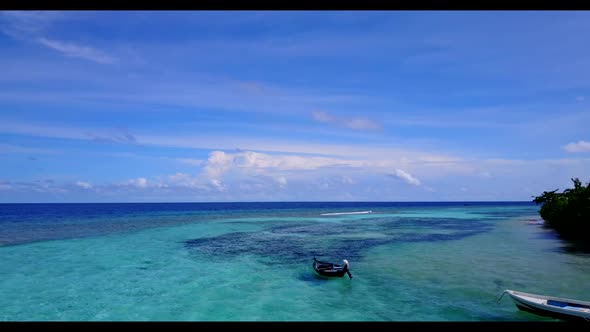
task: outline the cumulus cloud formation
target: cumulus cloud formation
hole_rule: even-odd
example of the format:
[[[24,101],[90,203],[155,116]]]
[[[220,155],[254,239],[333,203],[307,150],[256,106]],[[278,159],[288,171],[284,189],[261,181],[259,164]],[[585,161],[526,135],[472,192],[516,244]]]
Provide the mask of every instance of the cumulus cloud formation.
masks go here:
[[[214,151],[209,154],[209,158],[205,164],[204,171],[209,178],[218,178],[230,170],[254,171],[273,170],[309,170],[318,169],[324,167],[351,166],[362,166],[364,162],[352,160],[344,160],[333,158],[290,155],[273,155],[249,151],[245,151],[234,153],[226,153],[222,151]]]
[[[246,188],[260,192],[274,188],[288,189],[290,182],[295,183],[295,187],[304,183],[313,184],[320,177],[328,175],[333,176],[339,185],[357,184],[346,173],[352,170],[372,173],[382,166],[368,162],[364,160],[357,160],[301,155],[279,155],[248,151],[227,152],[221,151],[211,151],[207,160],[202,165],[202,171],[199,180],[209,188],[218,191],[229,191],[236,186],[240,188]],[[176,178],[182,178],[179,174]]]
[[[352,129],[357,130],[375,130],[380,128],[380,125],[366,118],[339,118],[322,111],[312,111],[312,117],[315,121],[334,125]]]
[[[395,169],[393,173],[391,174],[390,175],[401,179],[409,184],[416,185],[414,186],[418,186],[421,184],[420,180],[419,180],[410,174],[400,169]]]
[[[208,177],[212,178],[216,178],[220,176],[228,170],[229,170],[232,165],[234,159],[234,155],[228,154],[222,151],[214,151],[210,153],[204,169]]]
[[[586,142],[586,141],[581,140],[576,143],[570,143],[564,146],[563,147],[564,150],[568,152],[574,153],[579,152],[590,152],[590,142]]]

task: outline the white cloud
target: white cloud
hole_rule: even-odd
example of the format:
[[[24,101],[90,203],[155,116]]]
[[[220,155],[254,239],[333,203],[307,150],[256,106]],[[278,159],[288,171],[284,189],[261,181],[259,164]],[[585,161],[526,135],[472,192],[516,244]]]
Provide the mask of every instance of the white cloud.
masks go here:
[[[399,178],[410,184],[418,186],[421,184],[420,180],[419,180],[410,174],[400,169],[395,169],[393,173],[389,175],[391,175]]]
[[[291,155],[273,155],[249,151],[234,153],[226,153],[222,151],[214,151],[210,153],[204,168],[205,174],[210,178],[218,178],[230,170],[253,171],[257,171],[260,173],[265,170],[274,170],[278,171],[293,170],[312,170],[327,167],[340,167],[344,166],[351,167],[360,167],[365,165],[365,162],[356,160],[348,160],[333,158],[309,156]]]
[[[136,185],[139,187],[145,188],[147,185],[147,180],[144,178],[139,178],[135,180]]]
[[[357,166],[308,170],[294,169],[238,167],[245,164],[257,165],[257,158],[245,158],[235,164],[233,158],[230,168],[219,178],[209,178],[205,172],[192,174],[181,173],[145,178],[141,177],[118,183],[90,184],[82,181],[59,183],[54,180],[38,180],[31,182],[0,182],[0,198],[6,201],[25,193],[44,195],[40,200],[57,199],[76,201],[84,198],[75,195],[80,191],[72,189],[91,186],[92,199],[96,201],[104,200],[161,201],[232,201],[321,200],[453,200],[529,200],[532,195],[538,194],[545,190],[564,189],[571,186],[570,178],[577,177],[586,182],[590,177],[590,158],[562,159],[519,160],[515,163],[510,163],[506,160],[491,162],[485,160],[473,161],[473,173],[456,173],[451,176],[426,173],[427,168],[421,168],[417,173],[412,170],[395,166],[384,169],[379,167]],[[396,186],[383,186],[383,173],[401,180],[424,190],[413,190]],[[478,181],[483,170],[493,173],[495,181]],[[355,191],[347,191],[351,178],[354,178]],[[236,155],[225,153],[222,161]],[[477,188],[472,187],[473,183],[478,183]],[[420,174],[420,180],[413,175]],[[266,160],[269,166],[274,164]],[[268,155],[270,157],[285,157]]]
[[[33,40],[42,45],[60,52],[66,56],[80,58],[100,63],[106,64],[116,62],[116,58],[100,50],[87,46],[46,38],[47,29],[51,24],[57,20],[63,19],[68,16],[64,12],[52,11],[5,11],[0,13],[0,18],[2,22],[1,30],[7,35],[20,40]]]
[[[45,46],[58,51],[62,53],[66,56],[80,58],[104,64],[109,64],[115,62],[117,59],[109,55],[104,52],[87,46],[79,45],[72,43],[55,40],[44,38],[40,38],[36,41]]]
[[[183,173],[176,173],[176,174],[168,176],[168,178],[171,182],[175,183],[179,182],[181,183],[186,181],[187,180],[192,178],[191,175]]]
[[[339,126],[357,130],[373,130],[378,129],[382,126],[366,118],[338,118],[327,113],[322,111],[312,111],[312,117],[315,121]]]
[[[198,190],[196,191],[206,192],[210,191],[212,187],[217,190],[226,188],[224,187],[219,179],[209,179],[205,176],[197,176],[189,174],[183,173],[176,173],[176,174],[167,176],[165,179],[159,181],[159,186],[167,188],[188,188],[192,190]]]
[[[226,191],[226,189],[224,185],[222,184],[220,180],[216,179],[211,179],[210,182],[211,186],[215,188],[217,190],[221,192]]]
[[[243,136],[151,136],[133,134],[137,144],[152,146],[217,150],[235,150],[237,141],[242,149],[281,153],[281,156],[255,152],[245,152],[241,158],[218,151],[213,152],[205,162],[189,159],[180,159],[179,162],[185,162],[197,165],[204,164],[211,177],[217,177],[233,166],[234,160],[236,164],[242,163],[242,167],[297,169],[314,169],[331,166],[387,168],[403,168],[414,172],[417,167],[429,168],[429,172],[465,172],[469,167],[465,160],[438,151],[434,152],[376,144],[371,146],[322,144],[277,139],[267,140]],[[113,132],[102,128],[94,128],[84,129],[72,127],[61,127],[5,121],[0,121],[0,133],[83,140],[93,139],[87,132],[95,133],[93,137],[114,137]],[[302,156],[300,154],[330,156],[336,158]]]
[[[274,178],[275,182],[277,182],[281,188],[285,188],[287,186],[288,182],[286,178],[287,177],[282,176],[278,176],[280,177]]]
[[[130,186],[133,186],[139,188],[145,188],[148,186],[148,182],[146,178],[138,178],[136,179],[132,179],[127,181],[126,184]]]
[[[570,143],[564,146],[562,148],[568,152],[574,153],[579,152],[590,152],[590,142],[587,142],[582,140],[575,143]]]
[[[344,176],[341,177],[341,182],[344,184],[354,184],[355,182],[349,177],[344,175]]]
[[[220,176],[228,170],[231,166],[235,157],[222,151],[212,151],[209,155],[205,168],[205,172],[209,178],[216,178]]]
[[[176,174],[168,176],[168,183],[161,184],[162,187],[166,187],[173,186],[193,188],[205,189],[205,187],[200,180],[194,177],[189,174],[181,173],[176,173]]]
[[[92,187],[92,185],[90,183],[81,181],[77,181],[76,184],[76,186],[86,189],[91,189]]]

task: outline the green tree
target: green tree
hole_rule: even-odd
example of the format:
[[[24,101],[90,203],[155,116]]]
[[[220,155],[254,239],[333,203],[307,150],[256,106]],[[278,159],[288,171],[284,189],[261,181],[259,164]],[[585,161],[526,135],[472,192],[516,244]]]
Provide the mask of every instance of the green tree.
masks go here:
[[[565,239],[577,241],[583,241],[590,245],[590,182],[584,187],[578,178],[573,178],[574,188],[569,188],[560,193],[556,190],[552,191],[546,191],[532,200],[537,204],[543,204],[540,209],[539,213],[544,220],[546,226],[552,228],[557,232]]]

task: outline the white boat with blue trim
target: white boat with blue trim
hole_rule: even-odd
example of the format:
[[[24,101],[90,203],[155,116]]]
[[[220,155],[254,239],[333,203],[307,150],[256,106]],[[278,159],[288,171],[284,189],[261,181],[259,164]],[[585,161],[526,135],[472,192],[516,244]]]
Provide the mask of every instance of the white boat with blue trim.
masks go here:
[[[543,316],[566,320],[584,320],[590,322],[590,302],[556,297],[540,295],[511,290],[505,290],[503,294],[508,293],[518,308],[524,311]]]

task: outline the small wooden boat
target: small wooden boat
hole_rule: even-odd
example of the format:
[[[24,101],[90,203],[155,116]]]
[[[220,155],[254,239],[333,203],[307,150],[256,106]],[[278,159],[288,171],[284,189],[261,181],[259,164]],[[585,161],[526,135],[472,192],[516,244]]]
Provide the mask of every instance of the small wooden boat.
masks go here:
[[[566,320],[581,320],[590,321],[590,302],[554,297],[527,293],[511,290],[505,290],[503,294],[508,293],[517,307],[521,310],[542,316]]]
[[[323,277],[343,277],[346,272],[351,280],[352,276],[349,271],[349,264],[347,260],[343,260],[343,264],[341,265],[327,262],[319,261],[314,256],[313,261],[313,268],[317,274]]]

